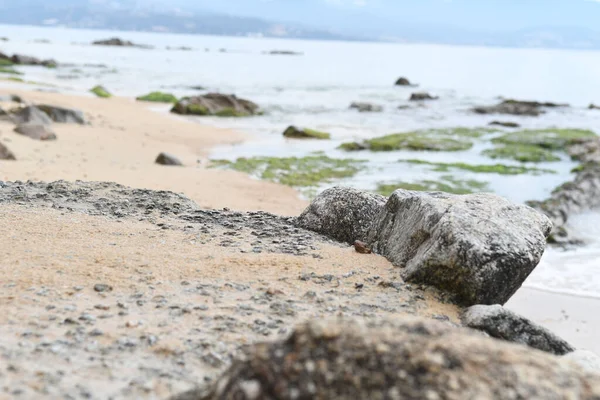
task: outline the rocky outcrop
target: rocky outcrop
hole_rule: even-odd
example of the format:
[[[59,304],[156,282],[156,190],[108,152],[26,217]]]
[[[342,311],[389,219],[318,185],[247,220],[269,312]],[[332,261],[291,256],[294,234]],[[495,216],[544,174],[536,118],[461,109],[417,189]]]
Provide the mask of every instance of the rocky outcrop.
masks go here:
[[[305,229],[320,233],[341,242],[352,244],[357,240],[365,242],[372,223],[383,210],[387,199],[379,195],[350,188],[334,187],[323,192],[316,197],[309,206],[297,219],[296,224]]]
[[[16,160],[16,158],[14,154],[2,143],[0,141],[0,160]]]
[[[116,37],[92,42],[92,45],[108,46],[125,47],[131,47],[144,48],[148,49],[152,48],[151,46],[143,45],[136,44],[130,41],[121,39]]]
[[[350,109],[355,109],[359,111],[360,112],[379,112],[383,111],[383,107],[381,105],[377,105],[372,103],[362,102],[354,102],[350,105]]]
[[[41,105],[37,105],[36,107],[50,117],[52,121],[60,123],[73,123],[82,125],[86,124],[86,120],[84,115],[82,111],[75,109],[66,108],[43,104]]]
[[[548,102],[526,101],[522,101],[509,99],[493,106],[480,106],[472,109],[475,113],[482,114],[504,114],[524,116],[538,116],[546,112],[544,108],[568,107],[568,104],[560,104]]]
[[[175,166],[182,166],[183,164],[179,159],[172,155],[167,153],[161,152],[157,157],[155,161],[155,163],[160,165]]]
[[[19,65],[42,66],[53,68],[57,66],[57,62],[51,59],[43,60],[33,57],[24,55],[14,54],[10,59],[12,63]]]
[[[412,93],[409,99],[409,101],[422,101],[435,100],[439,99],[439,97],[430,95],[429,93],[425,92],[414,92],[416,93]]]
[[[533,348],[557,355],[564,355],[575,350],[571,345],[550,331],[515,313],[499,305],[476,305],[465,310],[461,318],[463,325],[470,328],[483,331],[495,338],[526,345]]]
[[[50,126],[41,124],[29,123],[20,124],[13,130],[20,134],[28,137],[32,139],[44,141],[56,140],[57,138],[56,134],[53,131]]]
[[[52,122],[51,118],[43,111],[39,108],[35,106],[28,106],[19,108],[11,112],[10,114],[12,121],[16,124],[23,124],[46,125],[50,125]]]
[[[587,372],[563,359],[537,351],[487,338],[434,321],[403,318],[396,321],[369,322],[339,318],[309,321],[297,327],[289,338],[271,343],[256,344],[248,348],[244,357],[238,360],[207,390],[199,390],[174,397],[173,400],[194,400],[339,399],[561,399],[569,398],[590,399],[600,398],[600,375]]]
[[[329,133],[319,131],[311,129],[305,128],[299,128],[294,126],[290,126],[283,132],[283,136],[287,138],[296,139],[317,139],[324,140],[332,138]]]
[[[493,121],[488,124],[491,126],[500,126],[510,128],[519,128],[520,126],[519,124],[515,122],[505,121]]]
[[[367,242],[375,252],[386,257],[395,265],[403,268],[402,275],[406,281],[431,285],[454,295],[456,301],[466,306],[480,304],[504,304],[516,291],[537,265],[544,251],[547,237],[551,229],[551,223],[546,216],[526,206],[512,204],[508,200],[491,194],[453,195],[440,192],[431,193],[397,190],[390,197],[383,212],[378,215],[370,229]]]
[[[216,93],[207,93],[209,94],[198,96],[185,98],[176,103],[170,112],[186,115],[195,115],[204,116],[211,115],[227,117],[230,116],[248,116],[257,114],[259,110],[259,106],[251,101],[239,98],[234,95],[228,95]]]
[[[591,103],[588,107],[588,109],[592,110],[595,110],[600,109],[600,106],[598,106],[592,103],[592,105]]]
[[[395,83],[396,86],[415,86],[417,85],[411,84],[411,82],[405,77],[399,77]]]

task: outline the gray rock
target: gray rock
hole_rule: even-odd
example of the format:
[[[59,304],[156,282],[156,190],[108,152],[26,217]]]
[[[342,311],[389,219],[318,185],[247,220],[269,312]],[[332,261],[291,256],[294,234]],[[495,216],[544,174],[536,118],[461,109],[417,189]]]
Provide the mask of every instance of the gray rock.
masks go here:
[[[50,117],[52,121],[60,123],[67,123],[86,124],[86,120],[84,115],[82,111],[76,109],[72,109],[48,105],[37,105],[36,107],[45,113]]]
[[[16,158],[14,155],[4,144],[0,142],[0,160],[16,160]]]
[[[420,101],[435,100],[439,99],[439,97],[430,95],[429,93],[425,92],[417,92],[411,94],[410,101]]]
[[[404,77],[399,77],[395,83],[396,86],[417,86],[412,84],[411,83],[408,79]]]
[[[247,349],[244,357],[236,361],[211,387],[174,396],[173,400],[250,400],[335,399],[339,400],[374,399],[574,399],[600,399],[600,375],[587,372],[561,358],[511,344],[487,338],[437,321],[403,318],[393,321],[368,322],[341,318],[309,321],[297,327],[289,338],[271,343],[256,344]]]
[[[403,268],[402,275],[406,281],[432,285],[456,296],[456,301],[466,306],[478,304],[504,304],[516,291],[537,265],[545,249],[547,236],[550,232],[551,223],[546,216],[526,206],[512,204],[508,200],[492,194],[455,195],[439,192],[432,193],[397,190],[390,197],[382,213],[373,224],[366,241],[375,252],[386,257],[395,265]]]
[[[386,201],[385,197],[371,193],[350,188],[334,187],[323,192],[316,197],[309,206],[297,219],[297,225],[305,229],[320,233],[341,242],[352,244],[357,240],[365,242],[372,223],[384,208]]]
[[[24,124],[47,125],[51,125],[52,121],[48,115],[44,112],[35,106],[27,106],[18,109],[10,113],[12,121],[16,124]]]
[[[185,98],[176,103],[170,112],[186,115],[196,115],[203,116],[207,115],[226,116],[247,116],[257,114],[259,110],[259,106],[251,101],[239,98],[234,95],[228,95],[216,93],[209,93],[204,95]]]
[[[362,102],[354,102],[350,105],[350,109],[355,109],[359,111],[360,112],[379,112],[383,111],[383,107],[381,105],[377,105],[372,103]]]
[[[172,166],[182,166],[183,164],[181,161],[174,156],[170,154],[162,152],[157,157],[155,161],[156,164]]]
[[[522,101],[509,99],[493,106],[482,106],[473,108],[472,111],[479,114],[505,114],[525,116],[538,116],[546,112],[544,108],[568,107],[568,104],[560,104],[547,102],[527,101]]]
[[[463,325],[473,329],[481,330],[493,337],[511,342],[522,344],[550,353],[558,355],[563,355],[574,351],[575,349],[568,343],[547,329],[542,327],[523,317],[499,305],[477,305],[467,308],[461,317]]]
[[[24,124],[20,124],[13,130],[20,134],[36,140],[47,141],[51,140],[55,140],[58,138],[50,126],[32,123],[28,123]]]
[[[570,353],[564,356],[564,358],[578,365],[583,369],[595,373],[600,373],[600,356],[590,351],[581,349]]]

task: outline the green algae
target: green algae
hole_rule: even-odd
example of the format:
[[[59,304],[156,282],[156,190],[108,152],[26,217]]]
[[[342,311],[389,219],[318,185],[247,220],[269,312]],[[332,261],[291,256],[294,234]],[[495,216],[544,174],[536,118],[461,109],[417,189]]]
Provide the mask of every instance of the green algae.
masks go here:
[[[556,171],[547,169],[542,169],[530,167],[518,166],[513,166],[501,164],[485,165],[476,165],[458,162],[454,163],[438,163],[415,159],[411,159],[407,160],[401,160],[399,161],[412,164],[432,166],[434,171],[441,172],[447,172],[452,169],[458,169],[478,173],[491,173],[503,175],[516,175],[529,173],[533,174],[556,173]]]
[[[210,115],[209,109],[204,106],[197,104],[195,104],[191,103],[193,104],[188,104],[185,108],[185,112],[186,114],[203,116]]]
[[[224,108],[214,113],[215,116],[220,117],[247,117],[251,115],[250,113],[239,111],[233,108]]]
[[[329,133],[307,128],[301,129],[291,126],[284,131],[283,136],[288,138],[297,139],[313,139],[326,140],[331,138],[331,135]]]
[[[491,142],[508,145],[528,145],[550,150],[563,150],[569,145],[574,143],[579,140],[596,137],[596,135],[593,131],[580,129],[567,129],[549,128],[551,129],[529,130],[524,130],[508,133],[492,140]]]
[[[425,191],[432,192],[439,191],[454,194],[468,194],[488,191],[488,183],[476,180],[464,180],[449,176],[443,176],[438,180],[423,180],[419,182],[399,182],[392,184],[379,183],[377,187],[376,192],[385,196],[390,196],[396,189],[402,189],[416,191]]]
[[[533,145],[521,144],[507,144],[498,146],[491,149],[484,150],[481,154],[494,159],[509,159],[524,162],[556,162],[562,159],[552,151],[544,148]]]
[[[12,68],[8,67],[0,67],[0,73],[6,74],[19,75],[23,75],[23,73],[16,70]]]
[[[235,161],[219,160],[212,160],[211,167],[223,167],[251,174],[263,179],[295,187],[314,187],[320,184],[330,182],[335,179],[339,179],[352,177],[361,170],[366,161],[353,159],[336,159],[321,155],[315,155],[304,157],[287,157],[283,158],[267,157],[240,158]]]
[[[6,67],[7,66],[13,66],[14,64],[11,60],[5,59],[0,59],[0,66]]]
[[[142,96],[137,97],[136,100],[141,101],[151,102],[170,103],[175,103],[179,100],[175,96],[169,93],[159,92],[152,92]]]
[[[108,92],[104,87],[100,86],[96,86],[89,91],[93,93],[98,97],[103,98],[108,98],[112,97],[111,93]]]

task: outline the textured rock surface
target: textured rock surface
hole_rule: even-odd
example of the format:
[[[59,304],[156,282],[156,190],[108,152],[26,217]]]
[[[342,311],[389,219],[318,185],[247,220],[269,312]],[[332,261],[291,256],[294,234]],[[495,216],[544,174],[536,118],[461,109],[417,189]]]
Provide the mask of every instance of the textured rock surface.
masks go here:
[[[16,132],[32,139],[44,141],[54,140],[58,139],[56,135],[53,131],[50,126],[46,125],[31,123],[27,123],[18,125],[14,130]]]
[[[350,106],[351,109],[355,109],[359,111],[360,112],[379,112],[383,111],[383,107],[381,105],[377,105],[372,103],[362,102],[353,102]]]
[[[571,345],[550,331],[515,313],[499,305],[477,305],[469,308],[462,315],[461,319],[464,325],[471,328],[483,331],[495,338],[526,345],[533,348],[558,355],[563,355],[571,352],[575,350]]]
[[[403,268],[402,275],[407,281],[432,285],[455,295],[457,301],[464,305],[489,304],[504,304],[514,293],[537,265],[544,251],[551,224],[548,218],[527,206],[511,204],[508,200],[492,194],[478,194],[458,196],[439,192],[432,193],[397,190],[390,197],[383,212],[371,227],[367,242],[375,252],[386,257],[395,265]]]
[[[289,339],[267,344],[257,344],[248,349],[244,358],[235,362],[215,384],[205,392],[201,390],[174,397],[179,400],[356,399],[513,399],[597,399],[600,395],[600,375],[587,372],[560,358],[522,347],[493,340],[436,322],[414,319],[401,319],[397,321],[364,322],[346,319],[311,321],[297,327]]]
[[[52,119],[42,110],[35,106],[28,106],[17,109],[11,113],[11,118],[15,124],[25,124],[48,125],[52,124]]]
[[[181,161],[179,159],[172,155],[167,153],[161,152],[157,157],[155,161],[156,164],[174,166],[181,166],[183,165]]]
[[[214,115],[235,116],[252,115],[258,112],[259,106],[251,101],[239,98],[234,95],[228,95],[216,93],[209,93],[205,95],[185,98],[175,104],[171,111],[180,114],[203,115]]]
[[[357,240],[365,242],[372,223],[383,209],[387,199],[382,196],[349,188],[335,187],[325,191],[318,195],[304,212],[297,218],[297,223],[300,227],[322,234],[338,241],[352,244]]]
[[[16,160],[16,158],[14,155],[4,144],[0,142],[0,160]]]
[[[75,109],[71,109],[49,105],[37,105],[36,107],[42,111],[50,117],[52,121],[60,123],[67,123],[86,124],[86,120],[84,115],[82,111]]]

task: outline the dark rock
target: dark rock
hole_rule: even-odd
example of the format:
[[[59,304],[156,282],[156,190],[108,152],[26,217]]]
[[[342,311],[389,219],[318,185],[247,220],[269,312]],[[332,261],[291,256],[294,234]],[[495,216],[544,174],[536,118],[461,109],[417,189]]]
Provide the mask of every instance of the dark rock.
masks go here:
[[[40,66],[53,67],[57,67],[57,62],[54,60],[48,59],[50,60],[41,60],[37,58],[29,56],[14,54],[9,60],[15,64],[22,65]]]
[[[46,141],[55,140],[58,138],[50,126],[32,123],[27,123],[23,124],[20,124],[13,130],[18,133],[36,140]]]
[[[298,326],[289,338],[269,343],[254,344],[245,350],[245,356],[235,361],[223,375],[206,390],[201,389],[175,396],[171,400],[255,400],[332,399],[341,400],[374,399],[557,399],[569,398],[592,399],[600,398],[600,375],[585,371],[561,358],[523,347],[491,339],[436,321],[404,318],[393,321],[363,321],[338,318],[313,320]]]
[[[588,107],[588,109],[592,110],[595,109],[600,109],[600,106],[598,106],[592,103],[592,105],[591,103]]]
[[[47,114],[35,106],[26,106],[15,110],[10,113],[12,121],[16,124],[24,124],[47,125],[51,125],[52,121]]]
[[[403,268],[401,273],[405,281],[431,285],[456,296],[456,301],[466,306],[480,304],[504,304],[516,291],[537,265],[544,251],[551,224],[547,217],[527,206],[513,204],[501,197],[491,194],[453,195],[440,192],[421,192],[396,190],[390,197],[384,209],[372,224],[366,243],[378,254],[383,255],[395,265]]]
[[[517,314],[498,305],[478,305],[467,308],[461,317],[461,320],[464,326],[483,331],[495,338],[526,345],[533,348],[557,355],[563,355],[571,352],[575,350],[571,345],[548,330]]]
[[[410,101],[420,101],[435,100],[439,99],[439,97],[430,95],[429,93],[425,92],[417,92],[411,94]]]
[[[335,187],[326,190],[317,196],[308,207],[297,219],[296,224],[305,229],[320,233],[341,242],[352,244],[357,240],[366,242],[371,225],[382,211],[386,203],[386,198],[383,196],[350,188]]]
[[[362,254],[371,254],[372,252],[372,250],[363,242],[358,240],[354,242],[354,247],[356,252]]]
[[[16,160],[16,158],[14,155],[4,144],[0,142],[0,160]]]
[[[113,287],[107,284],[95,284],[94,287],[94,291],[101,293],[104,292],[111,292],[113,289]]]
[[[207,115],[226,116],[247,116],[257,114],[260,106],[252,102],[244,99],[238,98],[234,95],[228,95],[216,93],[207,93],[209,94],[198,96],[185,98],[176,103],[170,112],[186,115],[198,115],[203,116]]]
[[[520,126],[518,123],[506,121],[493,121],[488,124],[491,126],[499,126],[511,128],[519,128]]]
[[[181,161],[174,156],[170,154],[162,152],[158,156],[155,161],[156,164],[172,166],[181,166],[183,165]]]
[[[67,123],[86,124],[86,120],[84,115],[82,111],[76,109],[72,109],[48,105],[37,105],[36,107],[48,115],[54,122],[63,123]]]
[[[130,41],[125,40],[118,38],[114,37],[116,38],[111,38],[103,40],[99,40],[92,42],[92,45],[110,46],[125,47],[139,47],[139,45],[137,45]]]
[[[476,107],[472,109],[475,113],[482,114],[505,114],[525,116],[538,116],[546,112],[544,108],[568,107],[568,104],[560,104],[547,102],[543,103],[534,101],[521,101],[508,99],[510,100],[505,100],[494,106],[484,106]]]
[[[287,138],[296,139],[319,139],[323,140],[331,138],[329,133],[317,131],[312,129],[305,128],[301,129],[294,126],[290,126],[284,131],[283,136]]]
[[[399,77],[395,83],[396,86],[417,86],[412,84],[411,83],[408,79],[404,77]]]
[[[360,112],[379,112],[383,111],[383,107],[382,106],[371,103],[361,102],[354,102],[350,105],[350,109],[355,109],[359,111]]]

